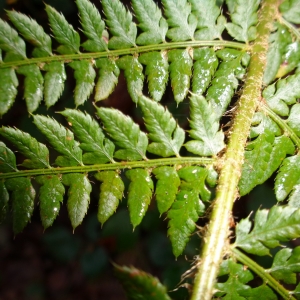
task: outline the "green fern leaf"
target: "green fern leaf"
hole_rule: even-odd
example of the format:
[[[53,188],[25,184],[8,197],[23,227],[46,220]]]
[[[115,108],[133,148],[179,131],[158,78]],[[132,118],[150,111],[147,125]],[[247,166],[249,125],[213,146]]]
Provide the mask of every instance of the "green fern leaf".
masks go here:
[[[190,86],[190,78],[192,74],[193,61],[190,55],[188,50],[171,50],[168,54],[169,61],[171,62],[169,67],[171,83],[172,88],[174,95],[175,100],[178,104],[183,101],[187,94]]]
[[[300,121],[299,117],[300,113],[300,104],[298,103],[297,103],[293,105],[290,111],[290,113],[287,120],[287,123],[294,132],[300,137]]]
[[[33,56],[40,57],[52,55],[52,42],[50,36],[45,33],[43,29],[36,21],[31,19],[25,15],[14,11],[8,11],[7,13],[10,19],[14,25],[27,41],[33,44],[35,48],[33,52]]]
[[[295,247],[297,248],[291,249],[287,248],[283,249],[276,253],[271,268],[266,271],[271,274],[276,280],[281,280],[288,284],[296,284],[297,282],[297,274],[295,274],[300,272],[300,262],[299,257],[300,251],[300,247]]]
[[[256,35],[256,28],[255,26],[258,20],[257,15],[257,10],[261,0],[255,0],[251,1],[245,0],[237,0],[235,3],[233,12],[231,12],[231,17],[232,23],[225,24],[229,34],[235,39],[239,41],[243,41],[247,43],[255,39]]]
[[[110,49],[121,49],[128,48],[137,46],[135,44],[137,32],[136,24],[132,22],[132,16],[130,12],[126,10],[123,4],[118,0],[113,1],[107,0],[103,0],[102,3],[103,10],[105,14],[106,18],[106,23],[108,26],[108,28],[112,35],[112,37],[109,41],[108,45]]]
[[[212,171],[206,168],[195,166],[191,166],[189,167],[185,167],[179,170],[178,174],[182,180],[181,182],[180,189],[183,190],[191,190],[197,192],[200,196],[201,200],[205,201],[209,201],[211,197],[211,193],[210,191],[206,186],[206,180],[209,179],[208,177],[211,176],[215,177],[215,173],[214,175]],[[203,212],[203,205],[201,201],[199,201],[199,205],[198,210],[199,214]],[[210,178],[210,180],[211,186],[214,186],[216,179],[212,180],[212,178]]]
[[[282,116],[289,116],[289,109],[288,105],[292,105],[292,104],[296,103],[296,98],[300,97],[300,88],[299,84],[300,76],[300,72],[295,74],[277,81],[276,86],[275,83],[267,87],[263,92],[263,96],[266,100],[271,109],[279,115]]]
[[[148,143],[148,140],[146,134],[140,131],[139,126],[133,122],[131,118],[122,114],[121,112],[115,109],[104,108],[97,108],[97,113],[103,122],[105,129],[119,147],[123,148],[116,151],[114,156],[119,159],[124,160],[140,160],[142,159],[147,160],[145,155]]]
[[[270,255],[269,250],[270,248],[274,248],[280,246],[280,242],[291,240],[300,236],[300,210],[290,206],[274,206],[269,210],[263,209],[256,212],[253,229],[251,231],[252,223],[249,218],[241,220],[236,227],[236,239],[235,246],[241,248],[247,252],[261,256],[266,255]]]
[[[202,198],[206,200],[210,197],[210,193],[204,185],[205,178],[207,175],[207,170],[199,167],[186,167],[179,170],[178,174],[183,181],[180,183],[179,191],[176,196],[176,200],[168,212],[169,224],[168,234],[170,238],[174,255],[177,257],[183,252],[191,234],[195,229],[196,225],[195,224],[199,217],[204,211],[204,205],[199,196],[200,192]]]
[[[44,97],[45,103],[48,108],[56,103],[59,98],[61,95],[64,89],[64,85],[66,78],[66,74],[64,64],[60,62],[52,62],[48,64],[45,64],[43,68],[46,72],[46,73],[44,77],[45,82],[44,83]]]
[[[27,133],[20,131],[20,130],[8,127],[2,127],[0,130],[0,134],[8,140],[26,157],[27,157],[21,165],[27,168],[50,168],[49,161],[49,152],[46,146],[40,143],[38,143],[36,139],[32,137]]]
[[[165,36],[168,29],[168,25],[166,21],[162,16],[161,10],[157,6],[152,0],[146,0],[142,1],[136,0],[132,0],[132,6],[134,10],[136,17],[139,22],[138,26],[140,27],[143,32],[138,36],[136,41],[138,45],[143,45],[158,44],[165,41]]]
[[[60,45],[56,50],[61,54],[80,53],[79,49],[80,45],[80,37],[78,33],[74,29],[66,20],[64,16],[56,11],[55,9],[48,5],[46,5],[46,10],[49,20],[51,28],[55,38]]]
[[[264,74],[263,80],[265,85],[270,84],[275,78],[277,74],[282,63],[287,64],[283,60],[285,52],[286,52],[288,45],[292,42],[292,38],[290,33],[288,29],[284,26],[279,23],[275,23],[278,30],[271,34],[269,42],[270,43],[267,55],[267,65],[265,69]]]
[[[104,135],[98,123],[88,115],[76,110],[68,109],[60,113],[65,116],[72,127],[72,131],[73,131],[80,142],[81,142],[80,147],[85,153],[83,155],[83,164],[101,164],[109,162],[114,162],[113,157],[114,148],[114,144],[108,139]]]
[[[282,136],[275,138],[273,133],[270,130],[266,129],[257,139],[252,142],[248,144],[245,154],[245,162],[243,166],[241,180],[240,178],[239,187],[240,195],[242,196],[249,193],[254,187],[266,181],[276,170],[281,164],[287,154],[293,154],[295,149],[293,144],[289,138],[285,136]]]
[[[148,136],[151,141],[153,141],[147,148],[148,152],[164,157],[168,157],[173,155],[180,156],[179,153],[181,147],[184,142],[185,136],[184,129],[180,128],[168,110],[161,105],[156,102],[149,99],[145,97],[139,97],[139,104],[144,116],[145,125],[149,133]]]
[[[120,73],[120,71],[114,60],[106,59],[108,58],[102,58],[104,59],[100,59],[96,60],[96,65],[98,69],[99,67],[99,78],[96,84],[95,91],[95,102],[106,99],[113,91],[118,82],[118,77]]]
[[[26,49],[25,42],[19,37],[17,32],[5,22],[1,19],[0,20],[0,48],[8,53],[10,53],[14,55],[14,59],[16,60],[21,59],[26,59]],[[5,61],[7,61],[6,58]]]
[[[14,172],[18,171],[16,165],[16,158],[13,152],[8,148],[6,146],[3,142],[0,141],[0,172]]]
[[[193,130],[189,130],[190,136],[195,140],[189,141],[185,144],[185,146],[189,152],[203,156],[208,156],[215,155],[219,152],[225,147],[224,140],[224,133],[220,130],[219,132],[219,120],[216,116],[211,108],[211,103],[207,103],[204,97],[195,95],[190,98],[190,112],[191,110],[190,125]]]
[[[199,49],[194,49],[193,54],[193,58],[195,61],[193,67],[192,92],[199,95],[203,94],[209,85],[214,74],[218,66],[218,60],[213,49],[209,48],[201,48]]]
[[[252,288],[246,284],[254,278],[253,274],[249,270],[245,270],[243,265],[239,264],[235,262],[230,259],[227,260],[223,261],[219,272],[219,276],[227,275],[229,279],[223,283],[216,283],[216,287],[218,291],[215,295],[216,297],[227,296],[221,299],[235,299],[242,300],[247,298],[242,297],[243,293]]]
[[[168,211],[171,206],[175,200],[178,190],[180,183],[180,179],[174,167],[163,166],[163,167],[154,168],[153,173],[157,180],[155,191],[155,195],[158,209],[161,214]]]
[[[168,82],[169,74],[168,70],[169,66],[166,52],[153,52],[145,53],[139,56],[139,60],[142,64],[146,65],[145,73],[147,77],[150,96],[156,101],[160,101],[165,91]]]
[[[167,21],[170,27],[167,33],[167,37],[171,39],[171,40],[175,42],[179,41],[194,40],[194,33],[197,26],[197,20],[194,14],[191,13],[191,5],[185,0],[162,0],[162,3],[165,9],[165,15],[168,17]]]
[[[276,78],[281,78],[285,76],[296,68],[300,60],[300,44],[299,42],[295,42],[287,45],[285,50],[286,50],[282,58],[282,62],[280,66],[276,75]]]
[[[70,166],[83,165],[82,160],[82,151],[77,143],[74,139],[73,133],[59,124],[56,120],[46,117],[39,115],[34,115],[34,123],[38,128],[46,137],[50,143],[59,153],[63,154],[63,156],[58,156],[55,161],[56,164],[61,167],[66,166]]]
[[[219,7],[214,3],[217,1],[197,0],[189,0],[192,6],[192,11],[197,19],[197,30],[195,33],[195,40],[213,40],[217,38],[221,40],[221,35],[225,27],[226,21],[224,16],[220,15],[220,11]]]
[[[166,287],[161,284],[157,278],[149,274],[132,267],[120,266],[114,264],[114,271],[116,276],[121,283],[126,293],[127,299],[130,300],[144,299],[145,300],[171,300],[167,293]]]
[[[59,213],[60,209],[60,203],[62,203],[64,194],[65,193],[65,189],[58,176],[38,176],[34,178],[41,186],[39,191],[40,211],[40,215],[41,219],[44,229],[46,229],[51,226]]]
[[[13,104],[16,96],[17,94],[18,80],[14,69],[6,68],[8,69],[1,69],[0,72],[0,79],[1,77],[0,86],[0,117],[6,113]]]
[[[153,182],[147,170],[143,169],[134,169],[126,171],[125,175],[130,181],[128,192],[128,204],[131,222],[134,228],[140,224],[146,212],[151,201],[152,194],[153,188]]]
[[[69,64],[71,68],[75,70],[74,76],[76,81],[76,85],[74,93],[74,98],[76,106],[76,107],[84,103],[90,95],[92,93],[94,86],[94,82],[96,75],[96,73],[91,63],[88,61],[82,60],[84,61],[74,61]]]
[[[296,24],[300,24],[300,1],[298,0],[285,0],[280,6],[280,12],[282,12],[284,18],[291,22]]]
[[[229,13],[232,14],[234,13],[234,9],[236,2],[235,0],[225,0]]]
[[[41,102],[43,97],[43,90],[44,84],[43,86],[44,81],[43,77],[38,66],[34,65],[30,65],[26,66],[22,66],[17,69],[17,73],[21,74],[25,76],[25,80],[24,84],[25,86],[24,97],[26,101],[27,109],[29,112],[33,112],[37,109]]]
[[[177,257],[181,254],[185,248],[191,234],[195,229],[196,225],[195,224],[199,217],[196,208],[199,198],[196,192],[192,191],[181,190],[176,194],[176,199],[169,211],[167,215],[169,220],[169,225],[168,234],[172,244],[173,254]]]
[[[124,74],[127,81],[127,88],[130,95],[132,99],[135,103],[137,103],[139,98],[142,94],[143,88],[144,75],[143,74],[143,68],[142,66],[136,57],[132,56],[123,56],[122,58],[118,59],[116,63],[120,69],[124,70]]]
[[[88,40],[84,42],[81,46],[87,51],[94,52],[99,52],[107,50],[107,46],[108,34],[105,28],[105,24],[100,15],[98,11],[93,4],[86,0],[76,0],[76,4],[78,8],[80,15],[80,19],[83,29],[84,34],[88,37]]]
[[[226,110],[233,96],[234,92],[238,86],[238,78],[242,77],[244,73],[244,69],[241,65],[242,55],[239,51],[231,49],[225,49],[217,52],[217,56],[224,60],[219,66],[217,70],[214,75],[214,77],[210,84],[211,84],[207,91],[206,99],[212,103],[213,110],[218,118],[220,118]]]
[[[123,182],[121,178],[117,172],[113,171],[106,171],[100,172],[95,174],[94,177],[98,180],[102,182],[100,189],[100,193],[98,213],[98,218],[99,222],[103,225],[115,212],[118,206],[120,201],[122,200],[123,194],[125,187]]]
[[[290,205],[299,206],[299,200],[298,200],[300,193],[300,185],[299,187],[300,182],[299,177],[300,179],[300,156],[296,155],[284,159],[282,164],[276,177],[275,184],[275,191],[276,197],[278,201],[282,201],[286,199],[290,194],[289,201]]]
[[[8,211],[9,194],[7,190],[3,181],[0,181],[0,223],[2,223],[5,219],[7,215]],[[1,150],[1,145],[0,148]]]
[[[31,183],[30,179],[25,177],[19,178],[13,178],[5,180],[5,185],[7,190],[11,192],[12,206],[13,228],[14,233],[16,234],[21,232],[27,224],[31,217],[33,212],[34,206],[34,201],[36,193]]]
[[[67,207],[69,215],[73,229],[74,229],[81,224],[87,212],[90,200],[90,193],[92,189],[90,182],[85,174],[78,174],[74,173],[72,174],[63,174],[62,179],[62,183],[67,186],[69,186],[68,195]]]
[[[269,117],[262,112],[256,112],[252,120],[252,124],[249,137],[252,139],[258,136],[263,133],[266,129],[273,133],[276,136],[280,136],[282,133],[282,131],[278,125]]]
[[[254,278],[252,274],[249,270],[245,269],[244,265],[239,264],[230,259],[223,261],[220,269],[219,276],[228,276],[228,280],[223,283],[216,283],[216,289],[219,290],[214,296],[221,297],[217,299],[251,300],[260,299],[262,295],[265,300],[277,300],[277,296],[265,283],[256,288],[253,288],[246,284]]]

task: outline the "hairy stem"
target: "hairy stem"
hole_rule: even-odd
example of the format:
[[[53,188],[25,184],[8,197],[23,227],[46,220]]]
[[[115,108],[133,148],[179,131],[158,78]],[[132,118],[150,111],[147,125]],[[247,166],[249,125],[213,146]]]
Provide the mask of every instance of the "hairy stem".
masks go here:
[[[55,55],[47,57],[43,57],[33,58],[23,60],[7,62],[0,62],[0,69],[6,68],[17,67],[24,65],[28,65],[33,64],[42,65],[46,63],[57,61],[70,62],[74,60],[79,60],[86,59],[90,60],[95,59],[106,57],[114,57],[126,55],[130,55],[152,51],[166,50],[191,47],[197,48],[196,47],[210,46],[219,47],[227,47],[239,49],[247,51],[249,47],[242,43],[227,41],[186,41],[184,42],[176,42],[164,43],[156,45],[139,46],[137,47],[125,49],[115,50],[93,53],[83,53],[77,54],[59,55]]]
[[[283,299],[295,300],[295,298],[291,296],[290,292],[287,290],[277,281],[263,268],[247,256],[237,249],[233,247],[232,251],[234,257],[239,261],[248,267],[254,272],[262,278],[262,280],[275,290],[279,295],[283,297]]]
[[[101,171],[116,170],[136,168],[154,168],[159,166],[172,165],[184,166],[185,165],[212,165],[216,163],[216,160],[210,158],[188,157],[183,157],[177,158],[171,157],[173,158],[153,159],[145,161],[119,162],[107,164],[99,164],[83,166],[61,167],[52,168],[46,169],[22,170],[15,172],[0,173],[0,180],[3,179],[22,177],[34,176],[43,175],[51,175],[67,173],[84,173]]]
[[[239,100],[227,148],[221,168],[216,197],[211,216],[206,233],[204,237],[201,258],[201,264],[198,269],[195,279],[193,292],[191,300],[210,300],[214,292],[214,287],[216,279],[222,259],[228,249],[229,221],[233,204],[238,195],[238,184],[244,159],[244,149],[250,129],[252,119],[261,98],[261,90],[263,74],[266,64],[266,57],[269,37],[272,27],[274,15],[276,17],[278,2],[273,0],[264,0],[260,9],[259,22],[257,28],[257,37],[252,48],[252,53],[243,92]]]

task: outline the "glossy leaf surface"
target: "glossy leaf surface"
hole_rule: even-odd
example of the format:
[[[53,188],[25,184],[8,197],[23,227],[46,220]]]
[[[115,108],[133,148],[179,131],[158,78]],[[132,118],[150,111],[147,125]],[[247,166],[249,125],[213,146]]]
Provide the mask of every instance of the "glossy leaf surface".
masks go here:
[[[59,213],[60,209],[60,204],[62,203],[64,194],[65,193],[65,189],[58,176],[38,176],[34,179],[41,185],[39,192],[40,208],[40,213],[41,219],[44,229],[45,229],[51,226]]]
[[[169,210],[175,199],[177,194],[180,183],[180,179],[178,175],[176,170],[172,167],[165,166],[163,167],[154,168],[153,173],[157,180],[155,191],[155,195],[159,212],[162,214]]]
[[[13,226],[13,230],[15,234],[22,232],[24,228],[30,220],[33,212],[34,206],[34,201],[36,193],[33,187],[29,178],[24,177],[22,178],[15,178],[9,179],[5,181],[5,186],[7,190],[11,192],[12,204],[12,212]]]
[[[193,95],[190,99],[190,109],[191,113],[190,120],[190,127],[193,129],[189,131],[189,135],[194,139],[192,141],[188,141],[185,145],[188,151],[201,156],[214,156],[219,152],[225,147],[224,140],[224,136],[223,132],[219,128],[219,119],[214,113],[211,108],[211,103],[208,103],[205,98],[200,96]]]
[[[97,113],[103,122],[104,126],[108,133],[119,147],[122,148],[115,152],[115,157],[119,159],[128,160],[137,160],[146,159],[145,153],[148,144],[148,140],[146,134],[140,131],[139,126],[133,122],[131,118],[124,115],[119,111],[114,109],[102,108],[97,108]]]
[[[267,270],[275,279],[280,280],[288,284],[296,284],[297,282],[297,276],[296,274],[300,272],[300,262],[299,260],[300,248],[299,246],[293,249],[294,250],[287,248],[283,249],[276,253],[271,268]]]
[[[300,235],[300,210],[296,208],[288,206],[274,206],[269,210],[264,209],[256,211],[254,222],[254,226],[252,230],[252,223],[249,218],[241,220],[236,227],[236,239],[235,246],[241,248],[246,252],[258,255],[269,255],[269,249],[277,247],[283,242],[296,238]]]
[[[166,157],[174,155],[180,157],[179,152],[185,138],[185,133],[183,129],[179,127],[174,119],[169,112],[161,105],[145,97],[139,97],[139,104],[143,114],[146,127],[149,133],[148,136],[152,143],[149,144],[147,148],[148,152],[155,154],[159,156]]]
[[[147,170],[138,168],[136,169],[128,170],[125,174],[130,181],[128,192],[128,202],[130,217],[131,222],[134,228],[139,225],[143,218],[147,210],[151,200],[152,196],[153,186],[153,182]]]
[[[114,145],[109,139],[105,138],[104,134],[97,121],[89,115],[76,110],[67,109],[60,113],[65,116],[71,126],[72,131],[73,131],[80,142],[80,148],[85,152],[83,155],[83,163],[88,164],[99,164],[106,163],[110,161],[113,162]]]
[[[256,185],[261,184],[267,180],[275,171],[281,164],[287,154],[294,154],[294,146],[290,139],[286,136],[274,137],[273,133],[267,129],[255,140],[248,145],[245,154],[245,162],[242,171],[242,175],[239,183],[240,195],[242,196],[250,192]]]
[[[68,193],[67,209],[68,209],[69,216],[73,229],[74,229],[81,224],[87,212],[90,200],[90,195],[92,188],[90,183],[88,179],[85,174],[78,174],[74,173],[72,174],[64,174],[62,177],[62,183],[67,186],[69,186]]]
[[[123,182],[121,178],[117,172],[113,171],[105,171],[94,174],[96,179],[102,182],[100,189],[100,193],[99,202],[98,212],[97,216],[99,221],[102,225],[108,220],[111,215],[115,213],[120,201],[122,200],[123,194],[125,187]]]
[[[20,151],[27,159],[23,160],[22,166],[29,168],[49,168],[49,152],[46,146],[38,142],[35,138],[31,137],[28,133],[23,132],[19,130],[8,127],[2,127],[0,130],[0,134],[8,140],[17,147],[18,151]]]
[[[165,41],[165,36],[168,29],[168,25],[166,20],[162,16],[161,10],[157,6],[152,0],[147,0],[141,1],[137,0],[133,0],[132,5],[137,19],[139,23],[138,25],[143,31],[137,38],[136,42],[140,45],[146,45],[160,43]]]
[[[63,156],[58,156],[55,163],[60,166],[82,165],[82,152],[78,144],[74,139],[73,133],[59,124],[56,120],[46,117],[39,115],[34,115],[34,123],[38,128],[46,137],[51,144],[59,153],[63,154]]]

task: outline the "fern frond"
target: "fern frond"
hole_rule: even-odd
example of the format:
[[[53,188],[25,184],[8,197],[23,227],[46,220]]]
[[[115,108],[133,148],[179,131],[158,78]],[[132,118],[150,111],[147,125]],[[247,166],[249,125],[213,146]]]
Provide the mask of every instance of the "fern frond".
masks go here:
[[[192,7],[192,12],[196,16],[197,20],[197,25],[195,35],[195,39],[203,40],[205,39],[210,40],[217,39],[215,38],[221,39],[222,31],[225,29],[226,19],[221,13],[220,8],[216,5],[215,1],[195,0],[190,0]]]
[[[196,166],[184,167],[184,161],[188,158],[179,156],[180,148],[184,142],[185,132],[176,122],[165,108],[157,102],[144,97],[139,100],[149,134],[147,135],[128,117],[116,110],[102,107],[97,110],[103,124],[103,128],[89,115],[76,110],[68,109],[60,113],[66,118],[72,131],[64,127],[52,118],[37,115],[33,116],[33,121],[38,128],[45,136],[58,154],[54,164],[57,168],[49,160],[49,149],[27,133],[8,127],[2,127],[0,134],[18,149],[25,156],[25,160],[20,166],[22,170],[17,169],[15,155],[4,143],[0,142],[0,163],[1,193],[3,197],[2,206],[4,215],[10,198],[8,192],[13,191],[11,196],[13,203],[19,203],[18,195],[27,194],[28,201],[22,202],[21,210],[26,206],[28,213],[26,218],[22,218],[13,226],[16,233],[21,231],[30,219],[32,212],[35,192],[30,181],[34,180],[40,185],[39,194],[40,213],[43,226],[47,228],[52,225],[59,212],[64,196],[67,190],[67,206],[71,223],[74,229],[81,223],[88,209],[92,187],[89,178],[91,172],[95,172],[94,177],[101,182],[98,212],[98,220],[103,224],[113,215],[123,196],[125,187],[119,168],[131,168],[128,161],[132,161],[132,169],[125,171],[125,175],[130,181],[127,198],[131,224],[135,227],[140,224],[154,195],[156,196],[157,205],[161,214],[166,213],[170,219],[169,227],[169,233],[175,256],[181,255],[190,236],[195,229],[195,223],[204,212],[205,207],[202,201],[206,202],[210,200],[211,194],[210,188],[215,186],[217,173],[212,169]],[[146,156],[146,151],[156,154],[160,157],[169,156],[176,156],[171,163],[179,167],[167,167],[168,162],[162,161],[162,167],[157,167],[159,160],[149,160]],[[13,189],[20,178],[4,179],[8,173],[13,177],[19,174],[23,183],[17,188]],[[35,175],[28,179],[28,169],[35,169]],[[156,186],[151,178],[151,172],[157,178]],[[177,234],[179,234],[185,239],[179,242]],[[121,159],[125,162],[118,163],[113,159]],[[14,218],[20,213],[17,206]],[[182,214],[182,210],[177,207],[186,209],[186,214]],[[111,136],[113,141],[107,138],[105,133]],[[194,159],[199,165],[199,158]],[[144,160],[139,165],[138,160]],[[154,142],[149,144],[148,139]]]
[[[78,174],[74,173],[72,174],[64,174],[62,177],[62,183],[67,186],[69,186],[68,193],[68,200],[67,205],[69,216],[73,229],[80,225],[87,212],[90,200],[90,195],[92,188],[90,182],[85,174]]]
[[[83,155],[83,164],[100,164],[109,162],[114,162],[113,157],[115,146],[109,139],[105,137],[103,132],[101,128],[97,122],[89,115],[76,110],[68,109],[60,113],[66,117],[73,131],[80,142],[80,148],[85,152]]]
[[[300,4],[299,0],[285,0],[280,6],[280,10],[283,14],[284,18],[293,23],[298,24],[300,23],[300,13],[299,4]]]
[[[76,4],[78,8],[80,14],[80,18],[84,33],[88,40],[84,42],[81,46],[87,51],[96,52],[100,52],[108,49],[107,44],[108,37],[108,33],[105,29],[105,23],[101,18],[100,14],[93,4],[87,1],[76,0]]]
[[[61,54],[80,53],[79,49],[80,45],[80,37],[77,31],[74,30],[73,26],[68,23],[63,15],[57,12],[52,6],[46,5],[45,9],[47,13],[52,31],[55,38],[59,44],[62,44],[55,50]]]
[[[61,178],[56,175],[52,176],[36,176],[35,179],[36,182],[41,185],[39,191],[40,213],[42,224],[45,229],[51,226],[58,215],[60,210],[60,205],[63,201],[63,197],[65,193],[65,187],[61,182]]]
[[[162,12],[152,0],[141,1],[135,0],[132,3],[133,9],[136,17],[139,22],[138,26],[144,31],[137,37],[136,41],[138,45],[144,45],[157,44],[163,42],[165,42],[166,34],[168,30],[168,24],[166,20],[162,16]]]
[[[245,162],[243,166],[241,180],[240,178],[239,187],[240,195],[242,196],[250,192],[256,185],[264,183],[277,169],[281,164],[287,154],[294,154],[294,145],[288,137],[284,136],[275,137],[273,133],[267,126],[260,135],[255,140],[250,142],[247,146],[245,154]]]
[[[158,279],[149,274],[135,268],[122,266],[114,265],[114,270],[117,277],[125,290],[128,299],[137,299],[137,297],[141,299],[154,300],[171,300],[167,293],[166,287],[160,283]]]
[[[174,1],[166,0],[162,0],[165,10],[165,15],[167,16],[167,20],[170,27],[167,33],[167,37],[168,37],[173,41],[182,41],[189,40],[193,39],[195,30],[197,25],[197,20],[195,15],[191,11],[191,5],[185,0],[172,0]]]
[[[249,218],[241,220],[237,225],[236,230],[236,237],[235,246],[241,248],[247,252],[258,255],[268,255],[270,249],[280,246],[280,242],[291,240],[300,236],[300,227],[299,223],[300,215],[300,210],[297,208],[289,206],[274,206],[269,210],[263,209],[256,212],[253,229],[251,231],[252,223]]]
[[[257,14],[257,10],[260,3],[260,0],[249,1],[245,0],[236,0],[231,13],[231,17],[232,23],[225,24],[229,34],[237,40],[246,42],[247,43],[250,41],[255,39],[256,34],[256,30],[255,26],[258,20]]]
[[[66,78],[65,66],[73,68],[76,82],[74,96],[76,107],[83,104],[93,93],[95,85],[95,101],[106,99],[116,86],[120,69],[124,71],[127,82],[129,92],[134,102],[138,102],[138,97],[143,94],[144,77],[147,76],[150,96],[157,101],[161,99],[170,77],[175,99],[179,104],[186,98],[190,85],[194,60],[193,51],[199,49],[191,49],[182,41],[190,41],[192,45],[229,45],[239,48],[247,47],[242,44],[227,42],[200,42],[204,40],[220,38],[226,21],[224,16],[220,14],[220,10],[213,1],[209,1],[206,14],[203,10],[204,3],[189,2],[185,0],[175,1],[166,0],[163,4],[165,8],[163,13],[152,0],[134,1],[132,5],[141,31],[139,35],[131,13],[119,0],[113,2],[107,1],[101,1],[106,18],[104,22],[95,6],[87,0],[76,0],[85,41],[81,42],[79,33],[67,21],[63,15],[47,4],[46,10],[54,38],[59,44],[57,49],[52,50],[52,39],[36,21],[20,13],[14,11],[8,12],[10,20],[27,42],[33,44],[32,58],[27,58],[25,42],[9,24],[1,20],[0,25],[0,49],[5,52],[4,62],[0,63],[0,75],[5,76],[5,80],[0,84],[0,90],[9,90],[7,98],[0,99],[0,115],[6,114],[16,98],[18,82],[15,72],[25,76],[25,90],[24,97],[26,101],[28,111],[33,112],[39,107],[43,98],[47,107],[54,105],[62,94]],[[195,57],[199,64],[200,59],[195,51]],[[199,73],[199,67],[195,66],[195,74]],[[104,28],[108,27],[110,37]],[[180,41],[179,45],[171,41]],[[98,82],[94,83],[98,74]],[[211,82],[208,78],[206,86]],[[139,53],[144,53],[139,58]],[[146,66],[144,71],[142,64]],[[214,73],[212,68],[210,75]]]
[[[95,174],[94,177],[101,182],[102,182],[100,190],[99,205],[98,215],[98,219],[101,224],[104,224],[115,212],[122,198],[125,187],[123,182],[117,171],[104,171]]]
[[[283,249],[276,253],[271,268],[267,269],[267,272],[271,274],[276,280],[280,280],[286,283],[291,284],[296,284],[297,282],[296,273],[300,273],[300,266],[299,255],[300,247],[297,247],[293,249],[294,250],[287,248]]]
[[[289,109],[288,105],[296,104],[296,100],[300,95],[300,89],[299,84],[300,73],[297,73],[286,78],[278,80],[276,84],[277,85],[273,84],[269,86],[264,90],[263,95],[271,109],[276,113],[281,116],[289,116]]]
[[[189,133],[194,140],[187,142],[185,145],[188,151],[201,156],[210,156],[215,155],[221,151],[225,147],[224,140],[224,133],[220,130],[219,132],[219,124],[218,119],[211,108],[211,103],[207,103],[204,97],[201,97],[196,95],[192,95],[190,99],[190,105],[191,115],[190,124],[192,129]]]
[[[235,262],[231,259],[228,259],[223,262],[221,266],[219,276],[228,276],[227,280],[223,283],[217,283],[215,288],[219,291],[214,295],[220,299],[253,299],[261,297],[261,295],[264,295],[264,299],[273,300],[277,300],[276,294],[264,283],[258,287],[254,288],[246,284],[251,281],[254,277],[250,270],[245,269],[243,265]]]
[[[184,129],[180,128],[170,113],[159,104],[145,97],[139,97],[139,104],[144,116],[145,125],[149,133],[148,136],[153,143],[149,144],[147,148],[148,151],[159,156],[166,157],[176,155],[174,156],[180,157],[179,152],[181,147],[184,142],[185,138],[185,134]]]

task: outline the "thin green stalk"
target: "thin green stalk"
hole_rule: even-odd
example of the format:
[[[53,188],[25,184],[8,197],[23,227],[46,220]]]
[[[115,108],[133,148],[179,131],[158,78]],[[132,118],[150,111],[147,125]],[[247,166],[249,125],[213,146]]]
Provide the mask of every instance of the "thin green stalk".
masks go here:
[[[298,40],[300,40],[300,33],[296,27],[292,24],[287,21],[281,16],[279,18],[279,22],[283,24],[289,29],[291,33],[295,35]]]
[[[99,164],[83,166],[60,167],[45,169],[23,170],[15,172],[0,173],[0,180],[5,179],[12,178],[33,176],[44,175],[51,175],[67,173],[85,173],[99,171],[116,170],[136,168],[152,168],[160,166],[171,165],[176,165],[180,166],[189,165],[211,165],[216,163],[216,160],[211,158],[191,157],[183,157],[177,158],[173,157],[171,158],[157,159],[153,159],[145,161],[120,162],[116,163],[104,164]]]
[[[285,299],[291,300],[295,300],[297,299],[292,296],[291,296],[290,292],[287,290],[277,281],[263,268],[251,259],[236,248],[232,248],[233,257],[234,257],[239,261],[249,268],[254,272],[266,283],[271,287],[281,296]]]
[[[191,300],[210,300],[213,295],[215,283],[223,257],[226,253],[228,245],[229,225],[233,203],[238,196],[238,185],[244,160],[244,149],[250,129],[252,119],[261,98],[261,92],[262,80],[266,62],[266,56],[268,48],[268,42],[273,23],[273,19],[277,14],[278,1],[270,0],[266,0],[262,2],[257,29],[257,37],[252,48],[252,54],[249,65],[248,72],[243,91],[238,103],[236,113],[231,131],[227,148],[221,168],[216,197],[207,230],[203,240],[203,245],[200,257],[201,262],[196,275]]]
[[[249,47],[242,43],[227,41],[187,41],[183,42],[173,42],[156,45],[139,46],[137,47],[125,49],[115,50],[93,53],[83,53],[77,54],[59,55],[55,55],[47,57],[32,58],[18,61],[0,63],[0,69],[6,68],[17,67],[24,65],[28,65],[33,64],[42,65],[50,62],[57,61],[70,62],[74,60],[78,60],[87,59],[91,60],[106,57],[118,57],[118,56],[141,53],[152,51],[169,50],[173,49],[193,47],[193,48],[200,47],[208,46],[221,47],[226,47],[239,49],[247,51]]]

